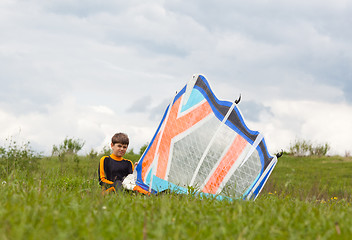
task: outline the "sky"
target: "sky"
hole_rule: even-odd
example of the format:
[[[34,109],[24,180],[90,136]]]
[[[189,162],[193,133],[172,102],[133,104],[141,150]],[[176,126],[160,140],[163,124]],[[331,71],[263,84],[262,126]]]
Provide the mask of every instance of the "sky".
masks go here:
[[[295,140],[307,140],[317,145],[327,143],[331,146],[330,154],[346,155],[352,153],[351,135],[352,129],[352,2],[347,0],[288,0],[218,1],[200,0],[188,1],[172,0],[130,1],[100,0],[0,0],[0,144],[5,145],[12,139],[18,142],[29,142],[32,149],[50,156],[53,145],[59,145],[67,137],[85,141],[81,154],[94,150],[99,152],[110,143],[112,135],[117,132],[126,132],[130,138],[130,148],[138,152],[140,147],[151,141],[167,105],[175,94],[190,80],[193,74],[201,74],[207,78],[216,96],[222,100],[232,101],[242,95],[239,106],[248,127],[264,134],[269,151],[273,154],[283,149],[287,150]]]

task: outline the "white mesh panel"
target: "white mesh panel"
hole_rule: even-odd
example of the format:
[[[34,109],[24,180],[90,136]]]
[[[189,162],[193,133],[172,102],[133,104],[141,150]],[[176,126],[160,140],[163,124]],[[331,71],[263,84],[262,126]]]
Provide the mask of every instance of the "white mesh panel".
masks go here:
[[[202,186],[204,183],[209,174],[221,157],[224,151],[232,142],[236,133],[226,125],[222,124],[217,135],[215,137],[213,144],[212,144],[210,149],[205,158],[203,163],[200,168],[195,180],[194,186]]]
[[[172,147],[172,152],[170,152],[171,158],[169,164],[170,164],[168,177],[168,181],[181,186],[187,187],[190,183],[194,172],[203,153],[215,132],[216,128],[219,124],[218,119],[213,116],[198,124],[202,125],[196,129],[192,129],[177,139],[174,143]]]
[[[241,197],[251,185],[255,180],[260,173],[262,167],[260,161],[259,155],[257,151],[254,151],[254,152],[245,163],[234,172],[228,181],[223,189],[220,194],[225,195],[231,197]]]

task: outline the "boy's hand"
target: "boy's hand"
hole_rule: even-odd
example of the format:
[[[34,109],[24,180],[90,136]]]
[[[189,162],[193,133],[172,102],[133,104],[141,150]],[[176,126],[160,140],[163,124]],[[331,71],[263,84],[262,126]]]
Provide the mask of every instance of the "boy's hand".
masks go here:
[[[113,187],[114,187],[116,191],[122,188],[122,181],[117,180],[113,183]]]

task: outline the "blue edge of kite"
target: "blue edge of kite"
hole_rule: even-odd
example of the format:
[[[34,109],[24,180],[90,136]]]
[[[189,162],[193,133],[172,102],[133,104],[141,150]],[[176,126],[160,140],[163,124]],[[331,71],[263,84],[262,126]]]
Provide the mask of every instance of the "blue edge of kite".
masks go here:
[[[155,185],[154,189],[152,189],[152,194],[155,194],[159,192],[168,189],[176,193],[183,194],[189,193],[188,189],[169,182],[160,178],[153,176],[153,186]],[[170,105],[168,105],[165,111],[161,121],[150,143],[142,156],[136,169],[137,173],[137,179],[136,184],[145,190],[149,190],[149,186],[143,182],[141,172],[142,174],[142,163],[145,155],[149,150],[164,121]],[[256,148],[259,154],[262,166],[261,172],[260,173],[252,184],[243,195],[243,196],[237,199],[246,199],[247,196],[261,177],[264,171],[264,154],[258,144],[257,148]],[[195,85],[194,88],[201,92],[204,97],[206,98],[212,109],[216,117],[221,121],[222,121],[224,117],[215,107],[211,102],[209,97],[203,89]],[[208,82],[203,75],[199,75],[199,76],[205,84],[218,104],[229,107],[231,107],[232,103],[228,101],[222,101],[217,98],[213,92]],[[270,175],[274,167],[274,164],[271,168],[263,178],[261,182],[253,192],[251,199],[255,198],[262,188],[267,179]],[[241,136],[246,139],[249,143],[253,144],[253,141],[245,135],[234,125],[229,121],[224,122],[228,126]],[[214,197],[219,200],[232,200],[233,198],[201,192],[197,194],[202,197]],[[235,107],[234,109],[239,117],[241,124],[245,127],[247,131],[254,135],[258,135],[260,132],[250,130],[246,125],[238,109]],[[175,96],[174,100],[171,105],[172,106],[185,91],[187,86],[183,86],[185,87]],[[264,138],[262,140],[266,150],[266,153],[271,159],[272,157],[268,152],[266,144]],[[150,174],[146,177],[146,181],[150,178]]]

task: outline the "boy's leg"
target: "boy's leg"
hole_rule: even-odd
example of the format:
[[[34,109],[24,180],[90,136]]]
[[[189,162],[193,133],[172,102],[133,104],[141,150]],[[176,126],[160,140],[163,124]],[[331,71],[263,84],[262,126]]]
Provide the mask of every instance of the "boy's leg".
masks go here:
[[[113,185],[114,186],[109,185],[112,186],[108,188],[104,190],[103,190],[102,194],[104,195],[108,194],[112,192],[115,192],[122,189],[122,182],[118,180],[116,180]]]
[[[115,192],[115,188],[113,187],[109,187],[111,188],[105,189],[102,191],[102,195],[104,195],[108,194],[112,192]]]

